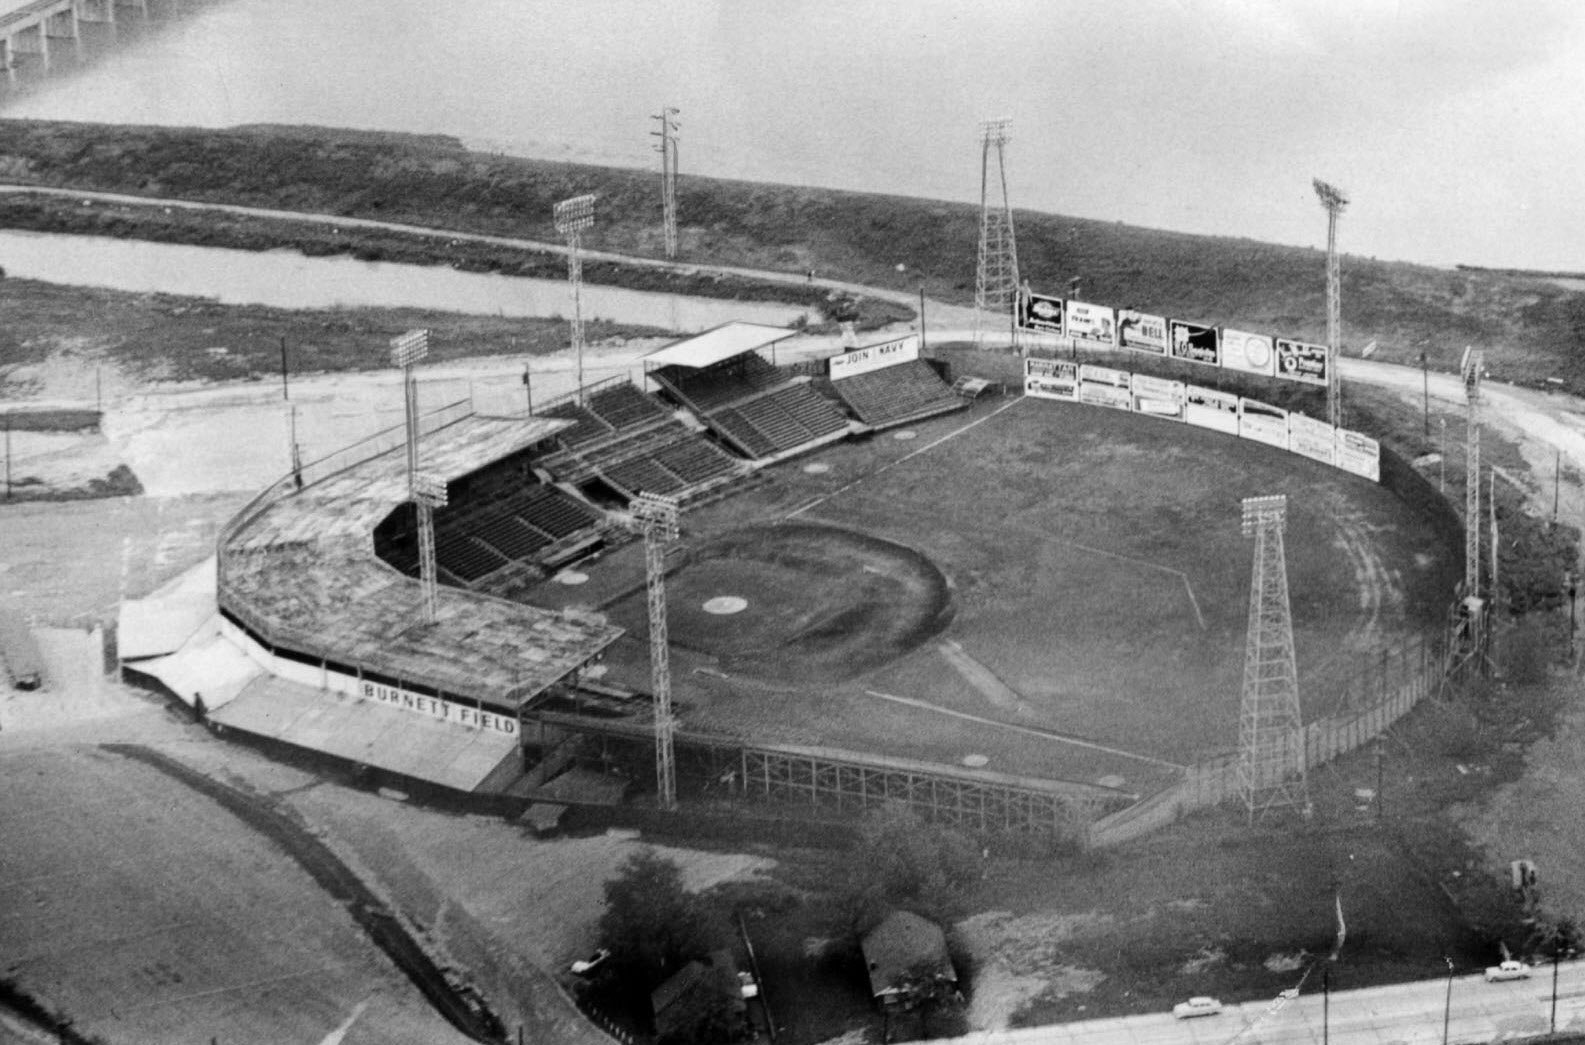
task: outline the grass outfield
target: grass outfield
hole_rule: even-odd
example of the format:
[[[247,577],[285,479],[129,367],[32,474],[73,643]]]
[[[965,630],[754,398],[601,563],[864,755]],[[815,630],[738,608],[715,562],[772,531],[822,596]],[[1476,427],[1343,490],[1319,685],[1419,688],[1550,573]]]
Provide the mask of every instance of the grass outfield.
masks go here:
[[[981,754],[1000,772],[1148,790],[1178,766],[1235,747],[1253,546],[1240,532],[1240,499],[1282,493],[1290,498],[1286,544],[1301,693],[1307,719],[1333,711],[1344,683],[1382,650],[1440,620],[1456,577],[1458,550],[1440,545],[1430,524],[1383,487],[1291,454],[1205,430],[1079,405],[1007,397],[908,430],[837,445],[774,468],[772,482],[685,516],[684,543],[693,557],[669,579],[673,685],[684,728],[953,764]],[[921,627],[886,661],[833,670],[833,647],[808,642],[829,621],[858,636],[888,625],[903,592],[876,589],[887,567],[851,559],[853,541],[842,530],[916,550],[946,577],[952,600],[934,627]],[[617,555],[593,567],[598,590],[630,592],[605,606],[629,633],[608,657],[612,678],[641,689],[648,686],[645,602],[636,585],[639,557]],[[763,524],[788,519],[834,529],[831,563],[810,563],[804,536],[793,542]],[[749,605],[739,616],[715,616],[699,611],[706,599],[736,595]],[[741,550],[737,558],[698,554],[730,536]]]

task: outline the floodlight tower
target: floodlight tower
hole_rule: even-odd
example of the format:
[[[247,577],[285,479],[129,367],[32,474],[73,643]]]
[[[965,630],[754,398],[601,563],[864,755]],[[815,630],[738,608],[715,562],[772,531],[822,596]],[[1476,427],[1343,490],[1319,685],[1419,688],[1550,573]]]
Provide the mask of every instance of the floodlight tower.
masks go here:
[[[981,125],[982,162],[981,223],[977,268],[975,337],[977,345],[982,346],[989,314],[1004,314],[1008,317],[1010,335],[1016,344],[1017,301],[1019,278],[1014,229],[1007,193],[1005,170],[1005,147],[1010,140],[1010,118],[988,120]],[[991,168],[993,152],[1000,194],[1000,204],[993,204],[991,197]]]
[[[427,356],[429,331],[425,329],[412,329],[394,338],[390,342],[392,364],[403,369],[406,428],[407,462],[407,472],[409,495],[413,493],[418,461],[418,409],[416,383],[413,373],[413,366]]]
[[[583,231],[593,226],[595,195],[587,194],[562,201],[554,205],[554,225],[567,241],[569,274],[573,307],[571,323],[571,340],[577,362],[577,400],[582,401],[584,332],[581,311],[581,236]]]
[[[1318,179],[1313,179],[1313,187],[1328,215],[1327,252],[1327,334],[1329,354],[1328,367],[1328,407],[1329,421],[1334,427],[1340,427],[1342,423],[1338,361],[1340,353],[1340,262],[1336,247],[1336,231],[1338,218],[1349,201],[1344,191]]]
[[[679,501],[674,497],[650,493],[639,493],[630,504],[635,525],[644,534],[651,665],[655,707],[656,766],[659,804],[662,809],[673,811],[677,806],[673,744],[674,720],[672,711],[665,587],[665,546],[678,537]]]
[[[415,506],[419,532],[419,558],[423,619],[425,623],[433,624],[437,618],[438,602],[437,571],[433,518],[433,509],[447,505],[447,488],[444,479],[426,473],[412,475],[410,496]]]
[[[1243,499],[1242,532],[1256,541],[1241,703],[1239,781],[1250,821],[1277,806],[1298,806],[1308,814],[1305,741],[1301,715],[1285,558],[1284,536],[1287,497],[1280,495]]]
[[[662,157],[663,218],[666,258],[671,259],[676,257],[678,248],[676,182],[678,170],[677,134],[680,124],[676,118],[680,110],[674,107],[663,106],[660,112],[652,117],[659,123],[660,129],[650,133],[661,140],[655,147]]]
[[[1480,593],[1480,419],[1480,389],[1483,367],[1483,352],[1466,347],[1460,365],[1467,398],[1466,517],[1466,531],[1464,596],[1478,598]]]

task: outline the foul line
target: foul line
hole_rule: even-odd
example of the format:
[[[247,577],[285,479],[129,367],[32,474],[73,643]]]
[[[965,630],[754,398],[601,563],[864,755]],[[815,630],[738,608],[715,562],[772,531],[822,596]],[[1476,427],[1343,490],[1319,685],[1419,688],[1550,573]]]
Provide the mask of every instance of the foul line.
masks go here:
[[[788,513],[783,519],[791,519],[832,499],[862,484],[892,468],[902,464],[988,421],[1023,401],[1027,397],[1019,396],[984,416],[925,445],[856,479],[834,491],[813,500]]]
[[[865,690],[866,694],[905,705],[994,727],[1022,733],[1053,741],[1152,764],[1179,771],[1184,771],[1188,768],[1181,764],[1104,745],[1048,730],[1014,724],[942,707],[919,699],[889,694],[873,690]]]
[[[1207,630],[1207,625],[1193,591],[1188,577],[1184,572],[1168,566],[1085,545],[1081,543],[1047,536],[1047,539],[1054,540],[1082,550],[1175,575],[1181,580],[1201,630]],[[1022,526],[1010,528],[1023,530]]]

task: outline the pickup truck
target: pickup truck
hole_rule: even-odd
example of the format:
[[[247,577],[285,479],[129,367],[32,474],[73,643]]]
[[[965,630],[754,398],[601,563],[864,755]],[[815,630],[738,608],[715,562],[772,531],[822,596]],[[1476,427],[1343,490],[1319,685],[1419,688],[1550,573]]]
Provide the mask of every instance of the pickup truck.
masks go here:
[[[1498,965],[1485,968],[1485,978],[1487,982],[1493,982],[1529,978],[1531,971],[1528,965],[1516,960],[1505,960]]]

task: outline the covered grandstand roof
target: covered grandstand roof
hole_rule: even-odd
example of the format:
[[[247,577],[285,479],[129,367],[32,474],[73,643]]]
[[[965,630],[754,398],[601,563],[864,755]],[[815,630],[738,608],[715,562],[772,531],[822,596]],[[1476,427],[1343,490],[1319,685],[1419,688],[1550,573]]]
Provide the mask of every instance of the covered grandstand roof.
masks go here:
[[[435,624],[418,624],[419,584],[375,557],[373,528],[407,498],[405,451],[399,446],[267,504],[223,537],[220,605],[279,646],[349,664],[461,696],[514,704],[526,701],[596,655],[623,633],[602,619],[557,613],[451,587],[439,590]],[[509,419],[468,416],[423,438],[420,468],[455,479],[541,440],[569,423],[553,419]]]
[[[762,348],[795,335],[795,330],[745,322],[731,322],[666,346],[643,359],[647,367],[678,366],[693,368],[704,368],[742,354]]]

